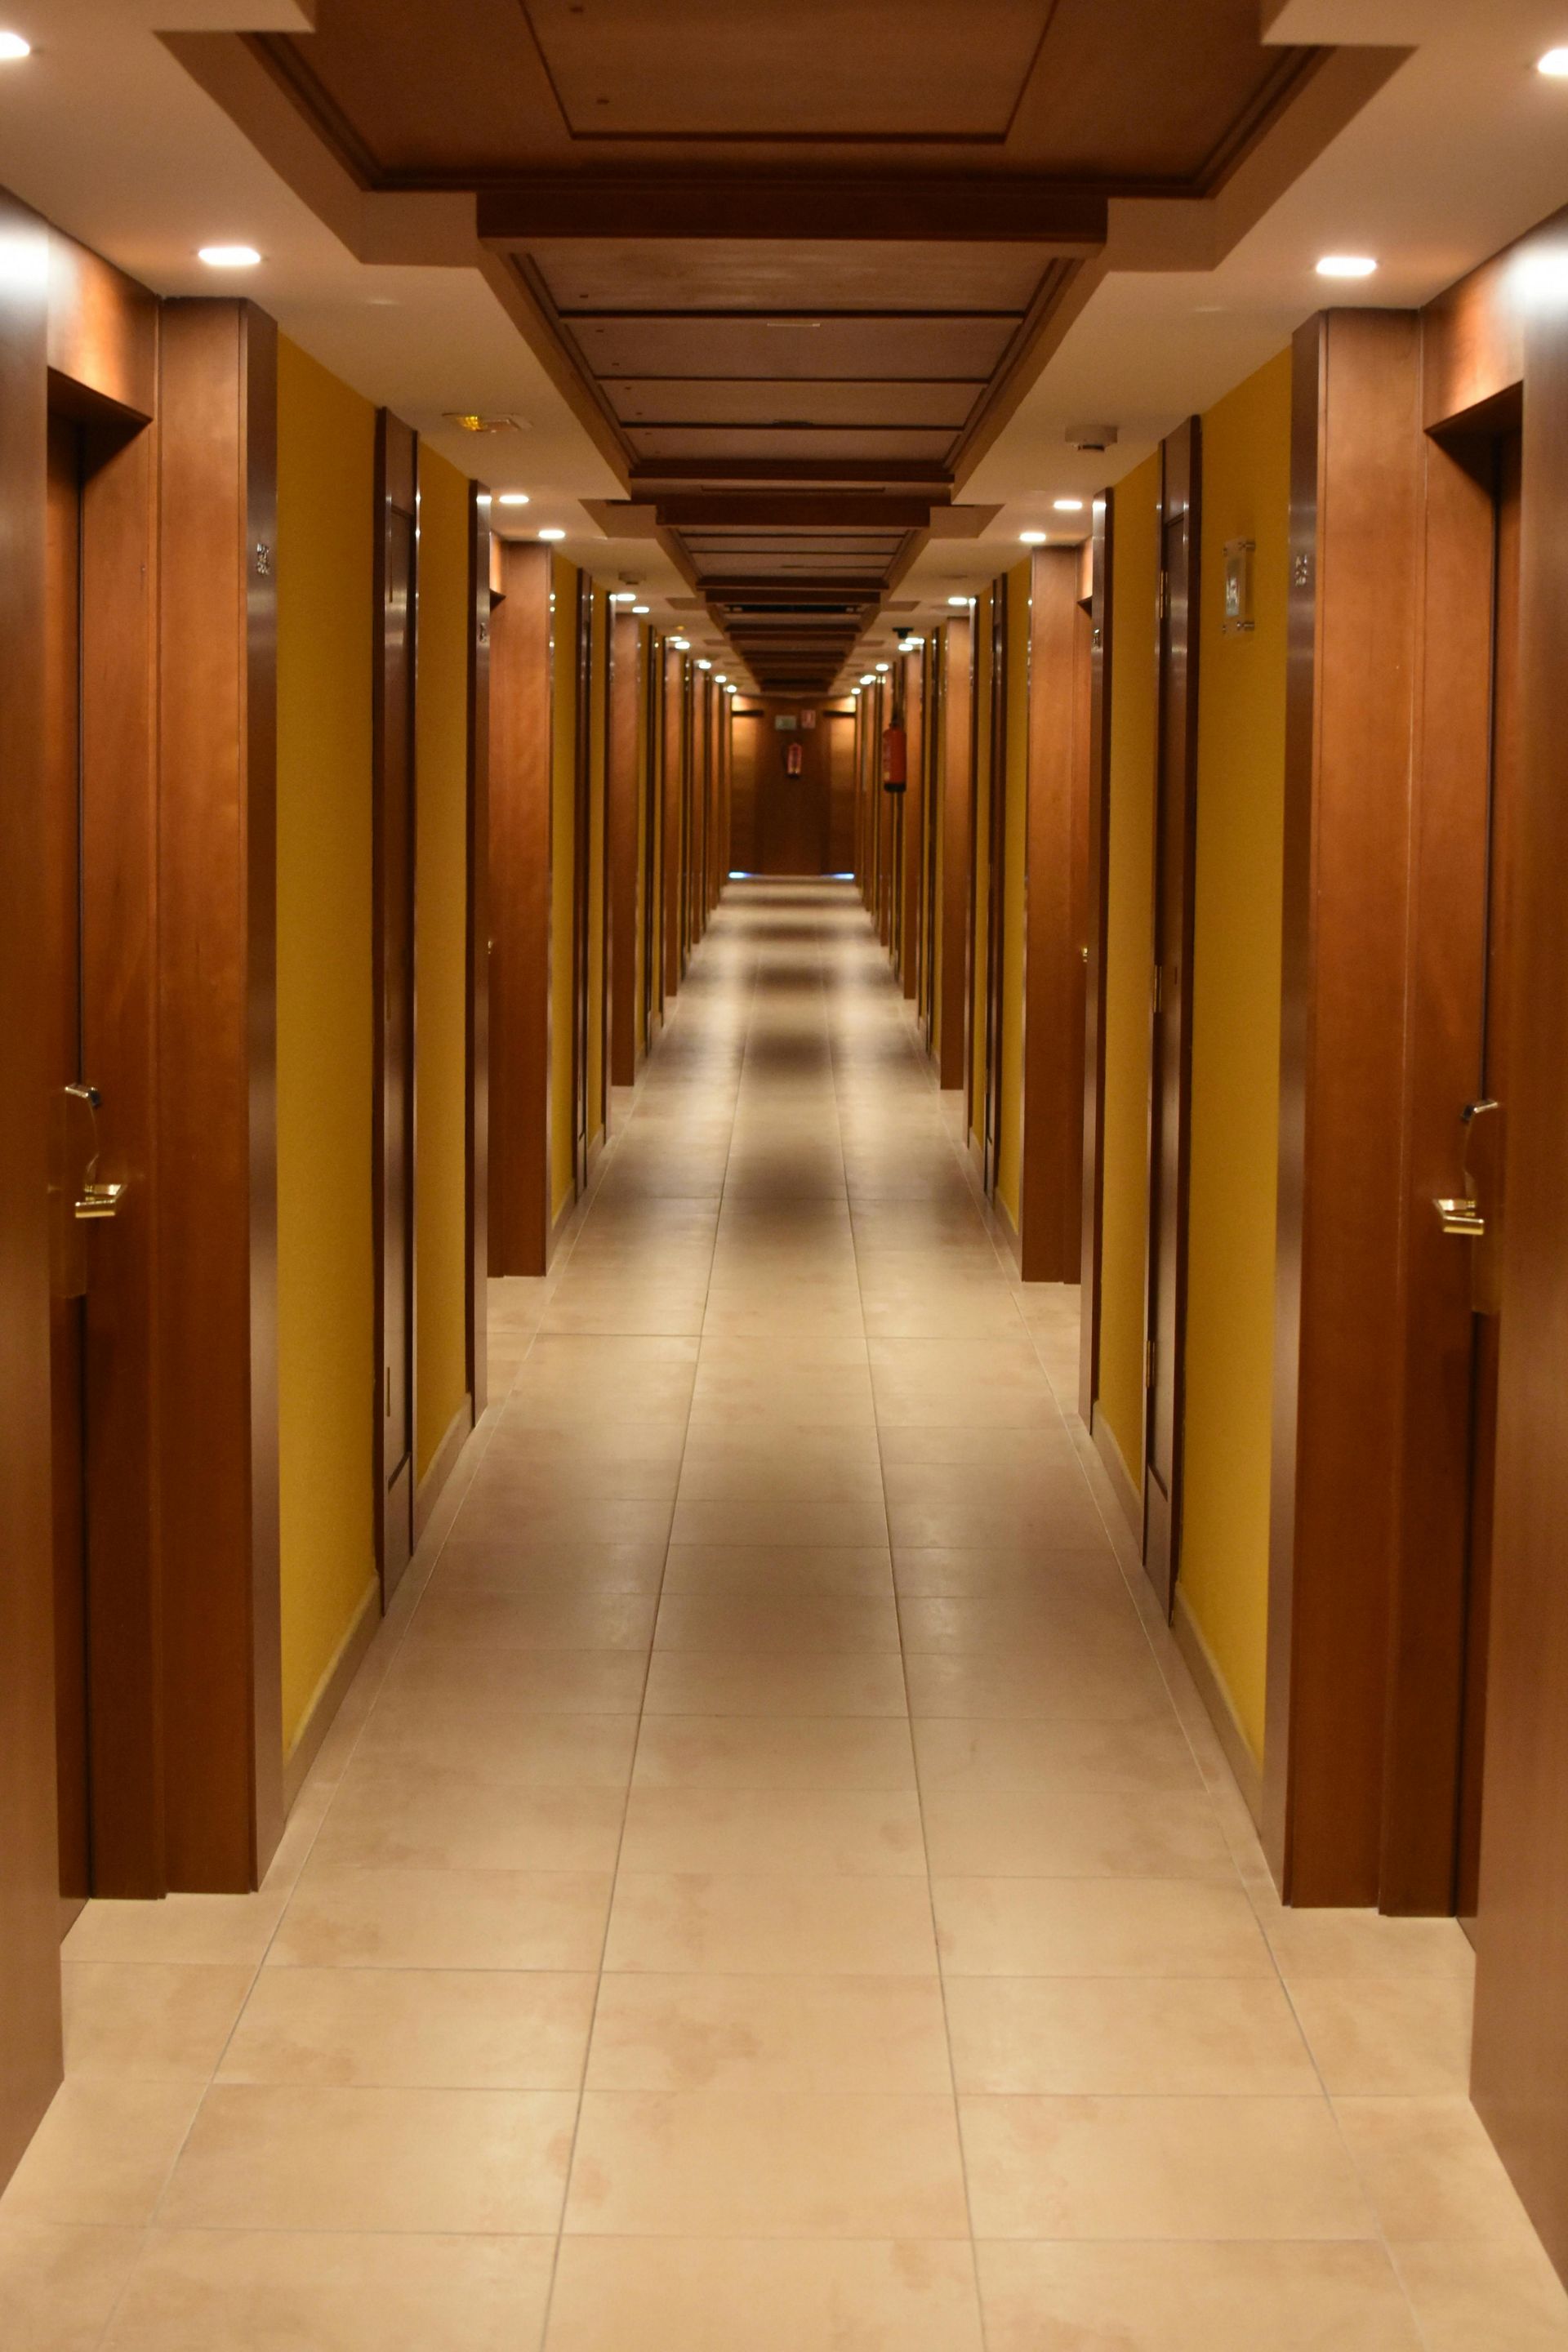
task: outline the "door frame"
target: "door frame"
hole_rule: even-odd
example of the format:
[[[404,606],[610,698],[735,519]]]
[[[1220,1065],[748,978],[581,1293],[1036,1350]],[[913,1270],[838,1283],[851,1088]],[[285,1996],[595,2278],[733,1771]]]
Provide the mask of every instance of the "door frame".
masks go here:
[[[418,436],[388,410],[376,412],[374,495],[373,749],[373,971],[374,977],[373,1139],[373,1249],[376,1273],[374,1328],[378,1392],[374,1415],[377,1563],[384,1611],[412,1558],[415,1517],[416,1379],[416,987],[415,913],[416,892],[416,686],[418,584]],[[406,1216],[401,1266],[387,1263],[387,956],[395,929],[403,933],[406,976],[406,1123],[403,1153]],[[389,662],[391,637],[391,546],[395,517],[406,522],[410,535],[402,709],[392,709]],[[403,1381],[406,1408],[406,1451],[395,1463],[387,1428],[392,1369],[387,1357],[388,1286],[400,1280],[404,1297]],[[391,750],[395,736],[401,739],[407,788],[401,812],[390,806]],[[403,875],[392,890],[387,877],[395,826],[401,838]]]
[[[1153,927],[1149,1057],[1150,1090],[1142,1559],[1166,1618],[1172,1614],[1180,1561],[1185,1328],[1200,635],[1202,460],[1200,421],[1194,415],[1162,443]],[[1169,1486],[1163,1486],[1154,1467],[1157,1438],[1169,1465]]]

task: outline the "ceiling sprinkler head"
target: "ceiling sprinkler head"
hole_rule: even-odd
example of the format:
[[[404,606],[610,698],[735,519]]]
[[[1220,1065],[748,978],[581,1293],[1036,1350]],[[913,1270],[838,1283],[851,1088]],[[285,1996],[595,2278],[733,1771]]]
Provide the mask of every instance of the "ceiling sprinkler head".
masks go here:
[[[1068,443],[1079,450],[1089,451],[1102,451],[1116,445],[1119,437],[1119,426],[1113,424],[1087,423],[1068,425],[1065,436]]]

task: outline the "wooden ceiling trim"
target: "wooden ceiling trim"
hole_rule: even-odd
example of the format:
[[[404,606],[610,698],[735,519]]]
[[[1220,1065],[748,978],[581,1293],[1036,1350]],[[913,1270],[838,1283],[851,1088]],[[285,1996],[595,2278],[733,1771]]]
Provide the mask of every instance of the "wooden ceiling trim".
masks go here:
[[[752,528],[893,530],[926,526],[933,501],[929,498],[828,491],[816,492],[795,491],[774,494],[749,492],[735,495],[683,493],[656,500],[660,523],[678,530],[728,525],[740,529]]]
[[[943,498],[952,490],[952,474],[942,464],[924,459],[867,457],[837,459],[669,457],[640,461],[632,468],[631,486],[634,496],[644,497],[664,486],[703,484],[787,487],[791,485],[862,487],[879,482],[926,491]]]
[[[480,241],[506,247],[525,247],[537,240],[743,240],[875,243],[1029,242],[1083,256],[1101,250],[1108,236],[1108,199],[1096,189],[1066,186],[1035,177],[845,176],[667,177],[625,174],[545,174],[478,191],[477,223]]]

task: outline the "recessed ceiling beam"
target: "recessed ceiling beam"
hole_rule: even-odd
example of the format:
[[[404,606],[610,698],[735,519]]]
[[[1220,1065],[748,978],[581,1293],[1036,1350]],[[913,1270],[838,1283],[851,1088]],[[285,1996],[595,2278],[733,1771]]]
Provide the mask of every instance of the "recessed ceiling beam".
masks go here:
[[[928,496],[916,497],[824,491],[819,493],[784,492],[770,495],[764,492],[679,494],[656,500],[660,525],[677,530],[730,527],[739,529],[773,528],[808,531],[852,529],[894,532],[928,528],[934,501]]]
[[[930,491],[934,498],[950,495],[952,477],[938,460],[891,458],[731,458],[721,457],[646,459],[632,468],[627,479],[634,497],[646,496],[658,486],[685,484],[852,487],[881,483]]]
[[[1048,246],[1060,254],[1089,257],[1102,249],[1107,238],[1108,197],[1033,176],[733,177],[717,173],[688,178],[619,173],[542,175],[479,192],[476,216],[480,241],[500,247],[524,247],[542,239],[831,241],[855,243],[1019,242]]]

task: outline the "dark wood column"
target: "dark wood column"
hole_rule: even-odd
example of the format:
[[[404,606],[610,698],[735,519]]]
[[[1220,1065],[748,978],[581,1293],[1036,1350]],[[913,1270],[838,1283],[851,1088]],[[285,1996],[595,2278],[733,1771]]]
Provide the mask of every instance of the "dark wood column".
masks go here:
[[[973,845],[973,618],[955,616],[946,626],[942,793],[941,905],[934,915],[941,945],[938,1019],[939,1082],[945,1088],[964,1085],[969,1020],[968,977],[972,919]]]
[[[1353,311],[1320,315],[1296,336],[1285,832],[1280,1132],[1265,1834],[1272,1865],[1289,1901],[1356,1906],[1378,1901],[1390,1600],[1396,1548],[1403,1327],[1400,1290],[1405,971],[1413,709],[1421,580],[1420,325],[1415,313]]]
[[[639,757],[642,633],[637,618],[624,607],[611,606],[605,829],[606,908],[609,944],[610,1083],[623,1087],[635,1083],[637,1063]]]
[[[0,1518],[0,1777],[7,1795],[0,1844],[0,2180],[11,2172],[61,2077],[50,1458],[49,1255],[45,1035],[42,1023],[10,1016],[0,1026],[0,1474],[6,1503]],[[0,769],[6,780],[5,855],[0,858],[0,1000],[13,1009],[35,1002],[47,964],[43,740],[47,235],[42,224],[0,192],[0,225],[9,265],[0,276],[0,519],[7,556],[0,570]]]
[[[551,553],[548,548],[499,541],[499,594],[490,619],[489,827],[489,1265],[494,1275],[542,1275],[546,1269],[550,1226]]]
[[[166,1847],[170,1887],[235,1892],[256,1885],[278,1842],[282,1817],[279,1599],[275,1068],[276,783],[276,328],[247,303],[184,300],[164,305],[162,331],[159,767],[159,1300],[157,1328]]]
[[[1079,605],[1079,550],[1065,547],[1039,551],[1032,563],[1026,858],[1021,1269],[1025,1278],[1070,1283],[1078,1279],[1081,1237],[1086,857],[1089,751],[1085,725],[1086,617]]]
[[[470,609],[468,679],[468,845],[467,954],[468,959],[466,1176],[468,1244],[467,1354],[468,1384],[476,1423],[488,1402],[489,1171],[489,696],[492,541],[479,484],[468,484],[468,573]]]

